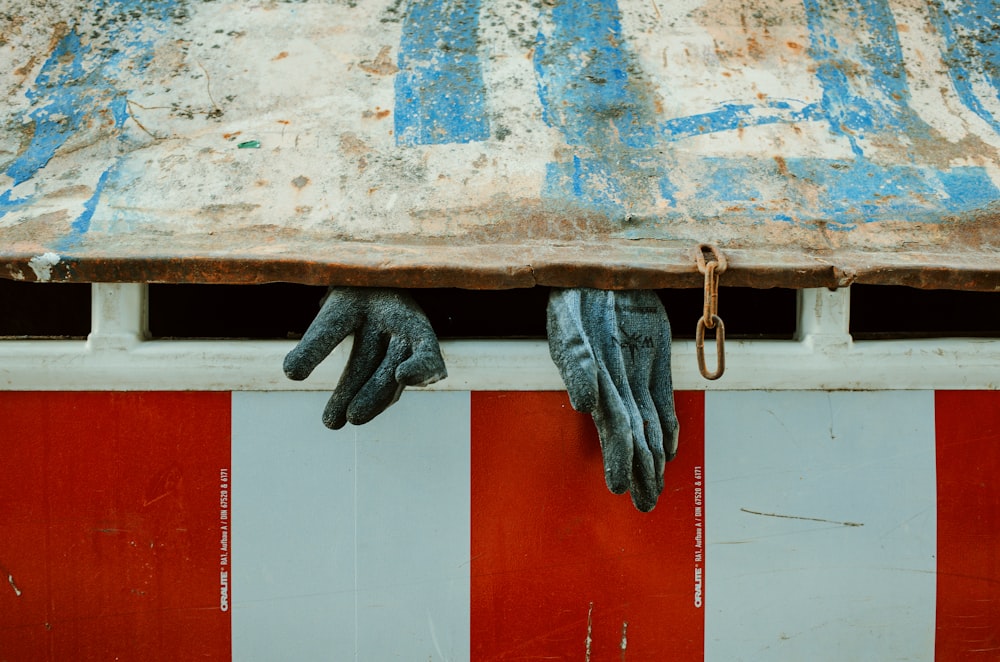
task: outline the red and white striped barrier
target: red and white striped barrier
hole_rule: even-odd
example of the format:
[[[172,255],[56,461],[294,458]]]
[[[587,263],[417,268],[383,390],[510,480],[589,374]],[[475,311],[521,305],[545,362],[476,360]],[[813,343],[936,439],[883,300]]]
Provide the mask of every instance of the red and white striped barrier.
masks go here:
[[[369,425],[330,433],[319,422],[324,393],[0,392],[0,571],[0,660],[524,660],[992,660],[1000,658],[1000,443],[1000,393],[991,391],[745,392],[680,392],[681,453],[667,468],[667,489],[653,513],[643,514],[604,487],[598,441],[589,418],[574,412],[560,392],[407,392],[399,403]]]

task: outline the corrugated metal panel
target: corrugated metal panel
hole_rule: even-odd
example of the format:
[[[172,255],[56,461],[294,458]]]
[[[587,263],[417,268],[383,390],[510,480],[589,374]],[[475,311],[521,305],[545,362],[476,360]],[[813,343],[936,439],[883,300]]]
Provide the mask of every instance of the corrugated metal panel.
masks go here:
[[[530,4],[519,0],[207,3],[167,0],[55,1],[36,3],[0,0],[0,277],[31,280],[321,283],[499,288],[544,284],[613,287],[695,286],[701,283],[691,251],[700,242],[717,243],[730,259],[724,285],[817,287],[860,282],[988,290],[1000,289],[1000,3],[995,0],[863,0],[780,2],[701,0],[568,0]]]

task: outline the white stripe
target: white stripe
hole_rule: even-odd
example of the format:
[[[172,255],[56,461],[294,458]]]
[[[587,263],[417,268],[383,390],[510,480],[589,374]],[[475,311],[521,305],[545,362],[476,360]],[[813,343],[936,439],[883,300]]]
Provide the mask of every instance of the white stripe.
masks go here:
[[[326,393],[233,393],[232,473],[233,660],[371,660],[406,659],[461,660],[469,657],[469,596],[470,494],[469,393],[406,392],[400,401],[368,425],[331,432],[320,424]]]
[[[706,661],[865,660],[934,660],[936,507],[933,392],[892,392],[711,392],[706,395],[706,524],[707,538]]]

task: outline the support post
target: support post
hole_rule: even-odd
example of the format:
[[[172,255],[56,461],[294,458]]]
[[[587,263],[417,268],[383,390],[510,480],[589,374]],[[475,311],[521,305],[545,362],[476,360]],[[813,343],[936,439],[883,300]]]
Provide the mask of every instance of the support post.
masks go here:
[[[127,351],[148,338],[147,307],[148,287],[144,284],[94,283],[92,287],[91,306],[91,330],[87,342],[88,349],[94,351],[117,350]]]

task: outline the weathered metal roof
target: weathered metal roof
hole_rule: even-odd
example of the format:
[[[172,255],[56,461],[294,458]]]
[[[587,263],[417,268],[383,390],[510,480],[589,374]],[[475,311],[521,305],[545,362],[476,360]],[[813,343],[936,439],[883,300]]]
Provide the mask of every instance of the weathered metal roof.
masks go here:
[[[192,0],[0,1],[0,277],[30,280],[323,283],[500,288],[537,284],[642,287],[698,286],[693,250],[701,242],[717,243],[730,259],[723,284],[806,287],[867,283],[1000,290],[1000,2],[996,0],[741,0],[422,0],[199,2]]]

